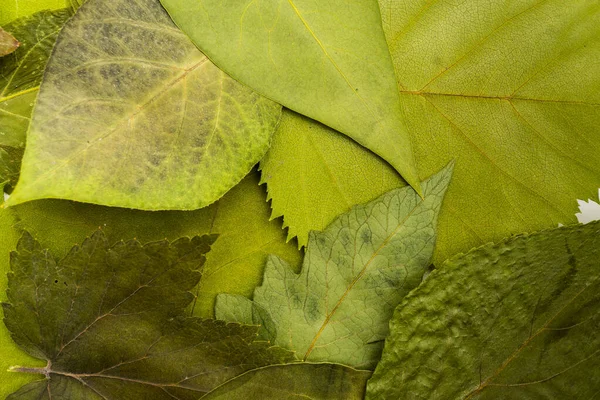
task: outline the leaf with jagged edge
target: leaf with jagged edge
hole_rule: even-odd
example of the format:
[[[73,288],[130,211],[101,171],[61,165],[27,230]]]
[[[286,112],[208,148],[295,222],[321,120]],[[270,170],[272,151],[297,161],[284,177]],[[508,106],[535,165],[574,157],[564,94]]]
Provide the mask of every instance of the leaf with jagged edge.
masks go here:
[[[39,375],[34,375],[16,374],[9,371],[10,367],[16,365],[30,365],[34,367],[43,367],[45,363],[32,357],[20,349],[10,337],[9,332],[3,323],[0,323],[0,351],[2,355],[0,358],[0,399],[4,399],[10,394],[23,385],[41,378]],[[6,209],[0,207],[0,302],[6,302],[7,273],[10,271],[9,256],[10,252],[15,249],[19,238],[19,233],[13,227],[14,222],[11,213]]]
[[[0,27],[0,57],[7,55],[15,51],[19,46],[19,41],[12,35]]]
[[[37,12],[45,10],[56,10],[66,7],[66,0],[2,0],[2,5],[0,8],[0,25],[6,25],[16,19],[29,16]]]
[[[303,265],[298,275],[280,258],[273,256],[267,261],[262,285],[254,290],[253,301],[241,296],[222,294],[217,297],[215,311],[217,318],[261,325],[261,338],[293,351],[301,361],[338,363],[362,369],[375,368],[388,330],[388,322],[395,307],[408,292],[419,285],[429,266],[435,245],[437,218],[452,172],[452,164],[422,183],[424,199],[409,186],[393,190],[367,204],[356,206],[340,216],[322,232],[311,232]]]
[[[74,248],[59,263],[29,235],[25,234],[12,254],[7,295],[9,302],[3,303],[4,321],[16,343],[32,356],[48,361],[46,368],[34,369],[23,366],[12,368],[16,372],[45,373],[47,380],[28,384],[7,399],[121,399],[125,392],[128,399],[196,399],[216,386],[248,370],[290,360],[290,354],[265,342],[256,342],[256,327],[183,317],[184,310],[194,298],[190,291],[199,281],[206,254],[215,239],[215,235],[149,243],[143,246],[135,240],[110,245],[101,230]]]
[[[197,209],[213,203],[239,182],[265,154],[281,114],[281,106],[259,95],[229,77],[211,63],[173,23],[158,0],[91,0],[86,2],[63,27],[46,68],[29,130],[19,182],[6,205],[11,205],[42,198],[59,198],[104,205],[150,210],[181,209]]]
[[[451,259],[429,275],[422,285],[406,297],[397,308],[392,319],[382,358],[367,388],[367,399],[592,399],[600,390],[600,246],[600,221],[588,224],[566,227],[510,238],[498,244],[489,244]]]
[[[72,14],[69,10],[58,10],[56,11],[43,11],[14,21],[4,27],[9,32],[19,38],[20,46],[16,51],[7,56],[0,58],[0,116],[2,123],[0,123],[0,145],[16,147],[24,147],[26,135],[29,126],[31,114],[42,78],[46,63],[50,55],[60,29]]]
[[[362,400],[364,397],[366,382],[371,375],[370,371],[355,370],[349,367],[337,364],[323,364],[298,363],[294,364],[269,366],[249,371],[221,385],[202,398],[208,400],[261,400],[265,399],[274,400],[286,400],[296,398],[326,400]]]
[[[592,1],[528,0],[513,2],[474,0],[464,2],[415,0],[380,0],[384,27],[395,66],[407,125],[411,133],[420,175],[427,176],[456,158],[455,174],[440,219],[440,234],[435,261],[439,263],[458,252],[465,252],[476,246],[514,234],[555,227],[559,223],[575,222],[576,205],[572,199],[592,197],[600,186],[600,25],[600,3]]]
[[[595,201],[591,199],[586,200],[588,201],[578,200],[579,208],[580,212],[576,214],[577,220],[581,223],[588,223],[592,221],[600,220],[600,204]],[[598,191],[598,197],[600,200],[600,188]]]
[[[197,297],[189,310],[193,315],[206,318],[213,317],[215,295],[225,292],[249,296],[261,280],[268,253],[275,254],[289,262],[297,271],[302,260],[302,253],[298,251],[296,243],[286,243],[280,220],[269,221],[270,209],[263,186],[258,185],[259,175],[254,171],[215,204],[197,211],[169,211],[149,212],[109,207],[59,200],[44,200],[27,203],[9,208],[19,220],[17,227],[28,231],[55,254],[63,255],[75,244],[100,227],[112,242],[134,237],[143,243],[163,239],[175,240],[179,237],[206,234],[218,234],[219,238],[208,255],[201,284],[193,292]]]
[[[283,216],[284,227],[288,227],[288,240],[297,237],[299,246],[306,246],[310,230],[322,231],[339,215],[347,211],[354,205],[368,202],[393,189],[406,185],[398,173],[384,161],[357,143],[348,139],[343,135],[324,125],[288,110],[284,110],[280,125],[273,137],[271,147],[261,162],[261,182],[266,183],[269,197],[272,201],[272,218]]]
[[[286,107],[323,123],[349,136],[386,160],[420,193],[419,182],[409,134],[406,129],[397,89],[395,73],[382,29],[380,12],[376,0],[349,1],[345,0],[279,0],[227,0],[160,0],[176,24],[187,33],[203,52],[221,68],[236,79]]]

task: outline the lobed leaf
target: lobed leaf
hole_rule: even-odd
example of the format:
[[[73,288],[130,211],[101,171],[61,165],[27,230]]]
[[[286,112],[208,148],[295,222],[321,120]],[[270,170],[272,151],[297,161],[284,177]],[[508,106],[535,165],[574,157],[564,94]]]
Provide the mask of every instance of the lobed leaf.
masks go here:
[[[311,232],[301,273],[295,274],[284,261],[274,256],[267,261],[262,285],[254,291],[253,301],[240,296],[218,295],[215,311],[217,318],[237,322],[261,324],[261,338],[282,347],[295,351],[299,360],[311,362],[333,362],[363,369],[374,368],[379,358],[384,339],[388,332],[388,322],[394,308],[406,294],[420,283],[430,263],[435,243],[437,217],[452,173],[452,164],[423,183],[423,199],[410,187],[394,190],[367,204],[354,207],[351,211],[338,217],[324,232]]]
[[[227,76],[212,64],[172,22],[157,0],[116,1],[94,0],[85,3],[63,29],[47,67],[28,135],[20,180],[7,204],[11,205],[42,198],[60,198],[105,205],[151,210],[164,209],[196,209],[211,204],[242,179],[265,153],[280,116],[281,106],[256,94]]]
[[[325,400],[363,400],[366,382],[371,375],[371,371],[362,371],[336,364],[320,364],[300,363],[298,364],[276,365],[249,371],[229,381],[210,392],[202,399],[211,400],[223,399],[227,400],[282,399],[301,398]]]
[[[510,238],[498,244],[489,244],[451,259],[431,274],[423,284],[404,299],[397,308],[392,319],[382,358],[368,384],[367,399],[409,398],[414,399],[572,399],[593,398],[600,389],[600,377],[597,373],[600,367],[600,221],[585,225],[579,225]]]
[[[262,94],[295,111],[319,121],[349,136],[385,159],[419,192],[420,191],[410,139],[404,123],[396,85],[396,79],[382,30],[380,13],[375,0],[352,2],[341,0],[318,1],[314,0],[226,0],[207,0],[200,2],[192,0],[160,0],[172,18],[217,65],[236,79]]]
[[[290,358],[284,351],[270,348],[266,343],[253,343],[257,328],[180,316],[194,296],[188,291],[198,284],[205,257],[215,236],[208,236],[179,239],[172,243],[165,241],[155,242],[142,246],[137,241],[121,242],[109,247],[106,236],[100,231],[75,248],[58,264],[30,235],[24,235],[11,259],[11,271],[9,275],[8,302],[3,304],[6,324],[15,342],[34,357],[49,361],[44,369],[14,368],[16,372],[43,372],[48,380],[29,384],[7,398],[12,399],[46,398],[95,399],[119,399],[125,392],[130,399],[195,399],[216,386],[249,369],[286,361]]]

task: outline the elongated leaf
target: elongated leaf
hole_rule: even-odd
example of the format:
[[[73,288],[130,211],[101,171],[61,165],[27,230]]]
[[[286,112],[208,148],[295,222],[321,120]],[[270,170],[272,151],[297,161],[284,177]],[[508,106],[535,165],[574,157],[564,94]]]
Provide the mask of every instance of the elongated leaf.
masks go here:
[[[30,121],[32,109],[38,92],[45,66],[60,30],[72,13],[67,10],[59,10],[57,11],[42,11],[30,16],[19,19],[5,26],[6,30],[19,38],[20,46],[16,51],[9,55],[0,59],[0,114],[2,123],[0,123],[0,145],[16,147],[24,147],[26,134]]]
[[[172,22],[157,0],[90,0],[81,7],[61,32],[53,54],[47,66],[28,136],[20,181],[8,203],[12,205],[40,198],[62,198],[98,204],[150,210],[165,209],[196,209],[211,204],[242,179],[265,153],[280,116],[281,106],[260,96],[235,81],[216,68]]]
[[[301,274],[294,273],[284,261],[274,256],[268,260],[262,285],[255,290],[251,308],[246,304],[252,301],[240,296],[218,295],[216,307],[216,318],[230,320],[242,318],[241,322],[253,322],[261,325],[261,337],[279,346],[295,351],[300,360],[314,362],[333,362],[364,369],[373,368],[378,361],[393,309],[407,293],[419,284],[430,263],[435,243],[437,218],[453,167],[449,166],[423,183],[424,200],[409,187],[394,190],[365,205],[357,206],[337,219],[323,232],[311,232]]]
[[[376,0],[348,2],[344,0],[317,1],[313,0],[276,1],[268,0],[205,0],[200,3],[194,0],[160,0],[173,19],[218,66],[235,78],[266,96],[293,110],[317,120],[346,134],[385,159],[419,192],[419,184],[410,139],[403,122],[393,67],[381,27],[381,20]]]
[[[64,254],[75,244],[95,230],[101,227],[111,242],[134,237],[143,242],[167,239],[174,240],[182,236],[191,236],[212,233],[220,236],[208,255],[202,280],[198,288],[194,290],[196,297],[191,312],[196,316],[208,318],[213,316],[214,300],[217,293],[235,293],[249,296],[260,282],[268,254],[276,254],[289,262],[297,270],[300,264],[302,254],[296,250],[295,243],[285,244],[285,232],[281,230],[280,221],[268,221],[270,210],[263,187],[258,186],[258,174],[253,172],[215,204],[200,210],[187,212],[181,211],[148,212],[90,205],[81,203],[53,200],[36,201],[10,208],[19,219],[19,227],[31,233],[55,254]]]
[[[348,211],[352,206],[370,201],[395,188],[405,185],[404,181],[389,165],[369,151],[330,128],[290,111],[284,110],[281,123],[273,138],[272,146],[265,157],[261,162],[262,182],[266,183],[273,210],[272,217],[284,216],[284,226],[289,228],[288,239],[297,236],[299,245],[303,246],[307,244],[310,230],[322,231],[340,214]]]
[[[58,398],[81,399],[121,399],[126,392],[129,399],[195,399],[215,386],[247,370],[290,359],[288,354],[279,349],[270,349],[266,343],[254,343],[256,328],[180,316],[193,297],[188,291],[197,284],[205,254],[214,238],[209,236],[179,239],[171,244],[166,241],[152,243],[142,246],[136,241],[120,242],[110,248],[104,235],[98,232],[58,263],[27,234],[19,241],[18,251],[12,255],[8,294],[9,303],[4,303],[5,322],[14,340],[31,355],[49,361],[44,369],[13,368],[18,372],[43,372],[48,380],[27,385],[8,399]]]
[[[30,365],[34,367],[43,367],[45,363],[32,357],[20,349],[11,338],[9,333],[4,324],[0,323],[0,352],[2,355],[0,358],[0,398],[3,399],[23,385],[35,380],[41,379],[44,376],[34,375],[16,374],[8,371],[10,367],[16,365]],[[9,257],[9,253],[15,249],[19,238],[17,231],[13,229],[14,222],[10,212],[6,209],[0,208],[0,302],[6,301],[7,274],[10,270]]]
[[[2,0],[2,5],[0,8],[0,25],[4,25],[18,18],[30,16],[30,15],[43,10],[54,10],[64,8],[66,5],[66,0]]]
[[[371,371],[361,371],[337,364],[318,364],[302,363],[294,364],[270,366],[247,372],[227,382],[206,395],[203,399],[210,400],[222,399],[227,400],[256,400],[271,399],[269,400],[300,398],[326,400],[363,400],[366,382],[371,375]]]
[[[574,222],[575,199],[592,197],[600,186],[600,65],[600,3],[587,1],[531,0],[515,2],[476,0],[466,2],[413,0],[380,0],[384,25],[398,77],[402,103],[412,135],[421,176],[427,176],[440,168],[451,159],[457,159],[455,174],[440,221],[440,235],[436,260],[440,262],[459,251],[467,251],[475,246],[526,231],[555,227],[557,223]]]
[[[1,28],[0,29],[0,57],[4,56],[13,52],[19,47],[19,41],[12,35]]]
[[[496,245],[488,245],[449,260],[438,270],[434,271],[422,285],[403,300],[394,313],[382,359],[368,385],[367,399],[392,399],[399,398],[422,399],[576,399],[593,398],[600,389],[600,280],[600,221],[585,226],[581,225],[512,238]]]

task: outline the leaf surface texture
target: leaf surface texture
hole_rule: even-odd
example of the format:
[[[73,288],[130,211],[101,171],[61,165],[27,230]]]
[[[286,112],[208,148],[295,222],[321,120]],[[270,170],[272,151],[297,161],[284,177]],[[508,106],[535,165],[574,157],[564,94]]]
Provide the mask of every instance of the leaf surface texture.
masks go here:
[[[580,225],[511,238],[498,244],[490,244],[451,259],[434,272],[398,306],[390,323],[390,334],[386,341],[382,359],[368,385],[367,399],[409,398],[414,399],[530,399],[549,398],[574,399],[593,398],[600,389],[600,377],[597,373],[600,367],[600,221],[585,225]]]
[[[19,44],[18,40],[13,36],[9,33],[4,30],[5,29],[0,28],[0,57],[4,56],[13,52],[18,48]]]
[[[281,107],[238,83],[216,68],[172,22],[157,0],[116,1],[94,0],[85,3],[62,30],[46,70],[29,132],[20,181],[8,203],[13,204],[41,198],[62,198],[98,204],[150,210],[165,209],[196,209],[211,204],[242,179],[265,153],[280,116]]]
[[[383,341],[388,331],[388,322],[394,308],[407,293],[419,284],[430,263],[435,243],[437,217],[453,170],[451,165],[423,183],[424,200],[410,187],[393,190],[368,204],[357,206],[337,219],[323,232],[311,232],[301,272],[297,274],[280,258],[271,256],[267,262],[262,285],[255,290],[252,301],[241,296],[221,295],[217,296],[216,317],[221,319],[261,325],[261,337],[277,345],[294,351],[300,360],[312,362],[333,362],[363,369],[373,368],[379,359]]]

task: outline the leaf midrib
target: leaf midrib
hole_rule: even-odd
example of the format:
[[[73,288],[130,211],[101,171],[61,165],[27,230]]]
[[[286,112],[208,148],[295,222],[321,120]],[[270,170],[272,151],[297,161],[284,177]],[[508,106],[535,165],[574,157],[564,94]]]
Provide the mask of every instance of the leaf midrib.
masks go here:
[[[506,96],[495,95],[485,95],[465,94],[441,92],[437,92],[404,90],[399,90],[399,93],[420,96],[430,96],[451,97],[467,99],[494,100],[509,101],[507,102],[518,101],[522,101],[546,103],[573,104],[592,106],[600,106],[600,102],[593,102],[572,100],[554,99],[549,99],[526,97],[522,97],[510,95]]]

